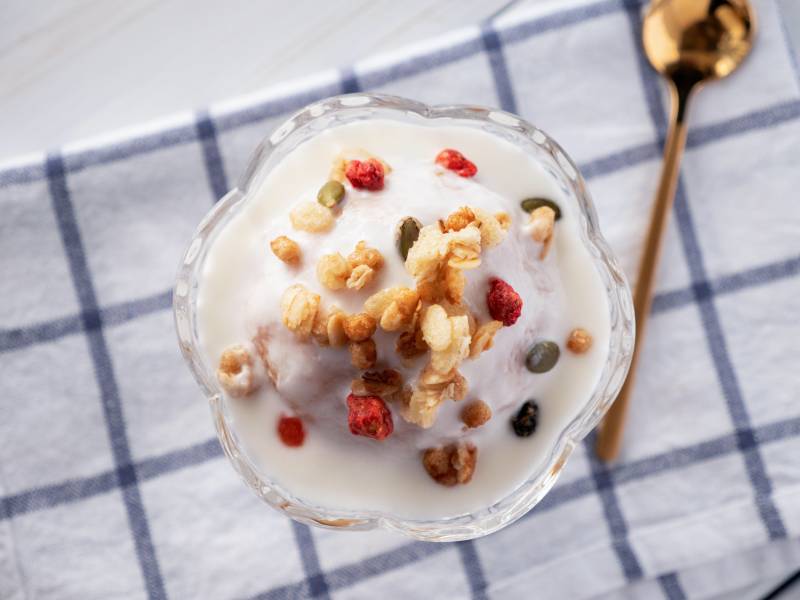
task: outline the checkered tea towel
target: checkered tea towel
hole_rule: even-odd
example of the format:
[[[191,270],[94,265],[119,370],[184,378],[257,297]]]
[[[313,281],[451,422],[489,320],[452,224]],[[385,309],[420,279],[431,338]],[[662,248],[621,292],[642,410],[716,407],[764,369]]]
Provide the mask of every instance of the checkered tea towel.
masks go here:
[[[609,469],[593,460],[587,446],[579,449],[551,494],[527,516],[499,533],[469,543],[421,543],[383,532],[346,533],[307,528],[271,510],[238,480],[220,451],[203,397],[179,355],[169,307],[176,264],[200,219],[243,171],[251,152],[288,114],[312,101],[343,92],[373,90],[404,95],[431,103],[478,103],[516,112],[555,136],[581,166],[596,203],[603,229],[628,272],[633,275],[658,175],[666,122],[665,89],[642,55],[640,5],[624,0],[559,0],[537,5],[537,12],[470,28],[409,50],[151,127],[132,136],[63,148],[0,170],[0,599],[27,599],[464,598],[713,597],[800,566],[800,168],[800,86],[776,6],[771,0],[758,0],[759,34],[754,52],[736,74],[701,91],[693,103],[688,146],[661,267],[622,459]]]

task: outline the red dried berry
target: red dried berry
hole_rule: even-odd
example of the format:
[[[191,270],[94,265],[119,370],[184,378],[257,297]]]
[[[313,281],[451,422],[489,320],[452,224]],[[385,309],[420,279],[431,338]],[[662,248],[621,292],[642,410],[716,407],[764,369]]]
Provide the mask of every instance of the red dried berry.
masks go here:
[[[365,436],[378,440],[383,440],[393,432],[393,422],[391,413],[383,400],[377,396],[356,396],[351,394],[346,398],[349,411],[348,418],[348,424],[352,434]]]
[[[281,414],[277,427],[278,434],[281,440],[286,446],[293,447],[298,447],[303,444],[305,436],[304,426],[302,420],[298,417],[289,417]]]
[[[459,151],[452,149],[445,149],[437,155],[435,162],[443,167],[455,172],[462,177],[473,177],[477,172],[477,168],[475,164],[469,160]]]
[[[509,284],[502,280],[494,277],[490,282],[490,289],[487,295],[487,302],[490,313],[493,319],[500,321],[506,326],[511,326],[516,322],[520,315],[522,310],[523,302],[520,296]]]
[[[376,191],[383,189],[384,185],[384,167],[377,159],[371,158],[365,161],[353,160],[348,162],[345,174],[347,178],[354,188]]]

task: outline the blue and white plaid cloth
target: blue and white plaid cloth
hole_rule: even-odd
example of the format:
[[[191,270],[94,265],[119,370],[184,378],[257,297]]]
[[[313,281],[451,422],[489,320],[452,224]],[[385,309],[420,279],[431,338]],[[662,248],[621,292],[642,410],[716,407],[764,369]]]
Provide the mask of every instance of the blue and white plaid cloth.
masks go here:
[[[237,478],[220,451],[204,401],[179,355],[170,313],[170,288],[183,247],[210,205],[232,185],[256,144],[293,110],[331,94],[376,89],[435,103],[463,102],[498,106],[520,114],[556,136],[583,168],[606,234],[629,272],[633,274],[658,174],[666,120],[664,89],[640,52],[640,6],[633,0],[558,1],[540,5],[536,14],[487,24],[257,98],[245,99],[112,140],[69,147],[0,169],[0,599],[209,598],[585,598],[589,597],[704,598],[723,594],[800,566],[800,168],[800,86],[774,2],[758,0],[760,32],[755,50],[739,73],[702,91],[693,106],[688,146],[622,457],[617,465],[606,469],[581,447],[546,500],[511,528],[472,543],[437,544],[417,542],[382,532],[348,534],[307,528],[267,509]]]

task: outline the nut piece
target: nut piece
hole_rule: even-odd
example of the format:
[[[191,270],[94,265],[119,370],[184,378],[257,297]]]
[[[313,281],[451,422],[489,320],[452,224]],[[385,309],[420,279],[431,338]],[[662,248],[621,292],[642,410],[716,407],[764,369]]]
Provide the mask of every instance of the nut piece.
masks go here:
[[[296,242],[285,236],[279,236],[270,242],[271,249],[275,256],[286,264],[295,265],[299,263],[301,256],[301,251],[299,246]]]
[[[376,270],[365,264],[362,265],[359,265],[352,269],[349,277],[346,282],[346,285],[348,289],[360,290],[373,281],[376,274]]]
[[[472,337],[469,354],[470,358],[475,358],[483,352],[489,349],[493,346],[493,339],[495,335],[504,325],[501,321],[494,320],[479,326]]]
[[[320,346],[329,346],[329,339],[327,327],[329,316],[321,304],[315,316],[312,326],[311,335]]]
[[[531,235],[534,240],[543,244],[539,257],[541,261],[547,256],[552,240],[556,214],[554,210],[548,206],[542,206],[532,211],[530,219],[530,227]]]
[[[309,291],[302,284],[296,284],[289,287],[284,293],[281,302],[283,324],[301,339],[307,339],[311,333],[314,321],[320,305],[320,296]]]
[[[422,461],[424,467],[430,476],[438,483],[449,487],[459,484],[468,484],[473,475],[477,460],[478,449],[469,442],[459,442],[442,447],[426,449],[423,453]]]
[[[341,347],[347,344],[348,338],[344,330],[344,323],[346,319],[346,314],[336,307],[332,307],[330,314],[327,320],[327,336],[329,344],[334,347]]]
[[[349,316],[344,319],[343,326],[344,332],[351,341],[356,342],[361,342],[370,338],[374,334],[377,327],[377,321],[373,317],[366,313],[360,313]]]
[[[432,350],[430,366],[439,373],[447,373],[458,367],[458,366],[469,353],[471,338],[469,331],[469,319],[465,316],[454,316],[448,318],[451,325],[451,336],[449,345],[443,351]]]
[[[333,227],[335,220],[332,211],[316,202],[306,202],[294,208],[290,213],[290,219],[293,226],[296,229],[313,233],[318,233],[327,231]]]
[[[365,370],[373,368],[377,360],[377,349],[375,343],[371,338],[360,342],[350,342],[349,347],[352,365],[358,369]]]
[[[419,296],[416,291],[401,287],[393,287],[381,291],[368,298],[364,306],[366,312],[379,321],[381,328],[387,331],[409,330],[413,325],[419,302]]]
[[[253,370],[253,357],[243,345],[235,345],[225,349],[222,354],[217,372],[217,377],[220,384],[229,395],[236,398],[242,397],[251,394],[257,387]]]
[[[412,359],[427,353],[428,347],[424,340],[421,328],[417,328],[413,331],[409,331],[401,333],[396,342],[396,352],[404,359]]]
[[[492,411],[488,404],[481,400],[475,400],[464,407],[461,412],[461,421],[469,428],[476,428],[481,426],[490,420],[492,416]]]
[[[424,311],[421,323],[421,328],[424,340],[433,351],[441,351],[445,350],[450,346],[452,335],[452,326],[446,311],[442,306],[435,304],[430,306]]]
[[[408,422],[424,428],[430,428],[435,422],[440,404],[449,398],[458,401],[467,396],[468,388],[466,379],[455,369],[447,373],[439,373],[428,364],[423,370],[420,376],[417,389],[411,391],[411,394],[403,398],[403,404],[400,411],[401,416]]]
[[[443,270],[443,286],[445,299],[449,302],[456,305],[460,304],[463,298],[464,291],[466,284],[466,276],[462,270],[448,266],[445,266]]]
[[[376,271],[381,269],[384,263],[383,255],[376,249],[367,246],[364,240],[358,242],[353,252],[347,258],[348,263],[353,270],[360,265],[365,265]]]
[[[351,384],[351,390],[354,395],[359,396],[364,396],[375,395],[385,398],[390,397],[399,392],[403,386],[403,382],[401,374],[397,371],[392,369],[385,369],[381,371],[368,371],[362,374],[361,378],[353,380]]]
[[[324,255],[320,258],[316,269],[318,280],[326,287],[332,290],[336,290],[344,288],[350,276],[351,269],[347,262],[340,253]]]
[[[567,340],[566,345],[567,348],[574,353],[578,354],[582,354],[586,352],[591,348],[593,341],[592,337],[587,330],[580,328],[575,328],[570,334]]]

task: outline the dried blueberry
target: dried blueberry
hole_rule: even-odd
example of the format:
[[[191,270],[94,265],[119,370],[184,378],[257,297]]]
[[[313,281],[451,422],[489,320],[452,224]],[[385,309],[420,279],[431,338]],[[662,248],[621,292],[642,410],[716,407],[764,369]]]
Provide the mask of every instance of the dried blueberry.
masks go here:
[[[527,437],[533,434],[537,428],[538,422],[539,409],[537,403],[532,400],[527,400],[521,407],[518,412],[511,420],[512,427],[516,435],[520,437]]]
[[[559,205],[553,201],[545,198],[537,197],[523,199],[520,204],[523,211],[530,213],[539,207],[546,206],[550,207],[555,213],[555,219],[558,220],[561,218],[561,211]]]
[[[535,344],[530,350],[527,355],[525,363],[528,370],[534,373],[544,373],[552,369],[556,364],[560,355],[560,348],[555,342],[549,341],[542,341]]]

